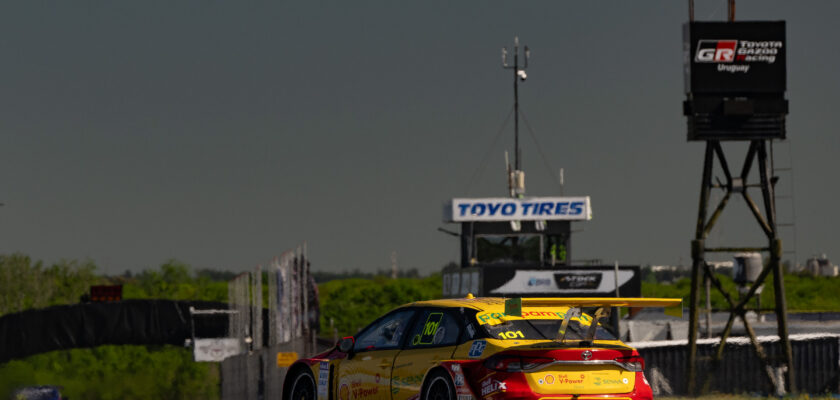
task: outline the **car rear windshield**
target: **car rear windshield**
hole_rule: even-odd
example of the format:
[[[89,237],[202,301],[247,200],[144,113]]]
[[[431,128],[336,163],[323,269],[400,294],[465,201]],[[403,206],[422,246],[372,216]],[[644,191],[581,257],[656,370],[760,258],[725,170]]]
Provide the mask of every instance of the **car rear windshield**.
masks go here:
[[[555,340],[558,336],[558,332],[561,327],[563,319],[516,319],[514,320],[504,320],[496,324],[486,324],[480,325],[487,335],[492,338],[508,340],[522,339],[531,340]],[[583,324],[575,318],[569,321],[566,331],[565,340],[572,340],[574,341],[585,340],[589,326]],[[597,326],[594,338],[596,340],[616,340],[615,336],[599,325]]]

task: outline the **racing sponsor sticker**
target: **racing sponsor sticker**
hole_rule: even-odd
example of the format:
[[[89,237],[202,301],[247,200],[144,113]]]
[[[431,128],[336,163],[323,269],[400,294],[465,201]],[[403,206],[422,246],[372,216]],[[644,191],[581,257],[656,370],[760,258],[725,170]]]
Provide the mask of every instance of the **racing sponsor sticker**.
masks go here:
[[[353,399],[365,398],[369,397],[373,397],[377,395],[379,390],[379,386],[372,386],[369,384],[365,385],[360,381],[351,381],[350,386],[350,390]]]
[[[318,385],[317,389],[317,393],[319,397],[326,397],[328,394],[329,370],[329,361],[321,361],[319,365]]]
[[[505,313],[496,311],[485,311],[477,314],[478,323],[481,325],[487,324],[492,325],[497,325],[503,323],[508,320],[527,319],[564,319],[568,316],[566,311],[559,311],[548,308],[533,308],[521,311],[521,316],[516,316],[506,315]],[[579,321],[581,325],[588,326],[593,319],[589,315],[581,313],[580,315],[573,316],[571,320]]]
[[[576,375],[564,373],[565,374],[558,374],[557,379],[558,377],[558,383],[563,384],[580,384],[584,383],[585,378],[585,374]]]
[[[422,331],[420,335],[416,335],[412,340],[412,345],[427,345],[435,343],[436,337],[443,318],[443,313],[439,312],[434,312],[429,314]]]
[[[607,378],[595,377],[595,379],[592,383],[597,386],[604,385],[621,385],[622,383],[626,385],[629,381],[626,377],[620,380]]]
[[[492,379],[488,379],[483,381],[481,387],[481,396],[485,396],[498,391],[502,391],[506,390],[506,386],[505,382],[500,381]]]
[[[340,387],[339,392],[339,400],[349,400],[350,396],[350,390],[347,384],[343,383]]]
[[[464,375],[460,374],[456,374],[455,377],[454,382],[456,386],[463,386],[464,382]]]
[[[481,357],[485,348],[487,344],[486,340],[480,339],[482,340],[477,340],[473,342],[470,348],[468,355],[471,358],[476,358]]]

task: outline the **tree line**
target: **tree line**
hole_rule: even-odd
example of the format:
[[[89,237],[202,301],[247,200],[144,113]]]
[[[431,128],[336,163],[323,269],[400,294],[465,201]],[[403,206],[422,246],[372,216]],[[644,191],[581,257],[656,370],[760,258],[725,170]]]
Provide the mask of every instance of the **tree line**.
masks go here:
[[[75,349],[48,353],[0,364],[0,398],[7,398],[16,388],[35,385],[56,385],[62,387],[62,394],[72,399],[214,399],[219,397],[219,367],[212,363],[194,363],[189,349],[171,346],[101,346],[93,349]],[[0,254],[0,316],[26,310],[79,302],[91,285],[108,284],[123,284],[123,299],[154,299],[227,301],[227,282],[237,276],[238,272],[191,268],[188,264],[175,260],[167,261],[158,267],[135,273],[128,271],[120,275],[110,276],[97,273],[97,267],[93,261],[63,260],[49,264],[35,260],[26,254]],[[415,268],[398,272],[399,279],[390,279],[391,272],[384,270],[370,273],[357,270],[341,272],[314,271],[314,276],[320,287],[322,336],[331,337],[333,327],[343,335],[352,333],[392,307],[411,301],[441,297],[441,284],[439,275],[423,278]]]
[[[215,363],[194,363],[189,349],[170,346],[103,346],[93,349],[78,349],[48,353],[0,364],[0,398],[8,396],[15,388],[28,385],[56,385],[64,387],[63,394],[70,398],[101,399],[218,399],[219,370]],[[153,299],[227,301],[227,282],[239,273],[193,268],[182,262],[170,260],[156,268],[114,276],[98,275],[96,265],[90,261],[62,260],[48,265],[22,254],[0,255],[0,316],[34,308],[77,303],[93,284],[123,284],[123,299]],[[387,270],[370,273],[354,270],[342,272],[313,272],[319,287],[320,310],[320,336],[327,338],[351,335],[381,315],[399,305],[415,301],[439,298],[443,295],[440,274],[423,277],[415,270],[405,270],[395,280]],[[829,295],[840,291],[840,278],[827,278],[793,274],[785,274],[785,286],[789,309],[793,311],[840,311],[840,297]],[[688,300],[690,279],[670,276],[662,282],[649,273],[642,282],[642,294],[646,297],[678,297]],[[768,306],[774,304],[772,290],[764,290],[760,304]],[[713,291],[712,302],[714,308],[723,308],[727,305],[721,295]],[[718,274],[724,286],[734,292],[736,286],[726,274]],[[772,288],[772,276],[764,285]]]
[[[101,346],[93,349],[76,349],[46,353],[0,364],[0,398],[9,398],[12,392],[20,387],[38,385],[59,385],[63,395],[71,399],[218,399],[219,370],[216,364],[192,362],[191,350],[174,346]],[[64,260],[48,265],[22,254],[0,255],[0,316],[29,309],[77,303],[93,284],[122,284],[124,299],[163,298],[161,299],[227,301],[227,274],[218,274],[212,271],[191,271],[188,265],[177,261],[168,261],[156,269],[145,270],[136,275],[106,276],[97,274],[95,264],[91,261]]]

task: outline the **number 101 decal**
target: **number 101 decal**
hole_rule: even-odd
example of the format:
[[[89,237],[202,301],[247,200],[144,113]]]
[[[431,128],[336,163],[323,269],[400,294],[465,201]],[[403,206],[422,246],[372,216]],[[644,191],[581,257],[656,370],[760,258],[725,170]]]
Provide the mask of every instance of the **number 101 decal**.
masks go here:
[[[524,334],[520,331],[522,330],[518,330],[516,331],[511,331],[499,332],[498,335],[501,339],[510,339],[523,338],[524,340]]]

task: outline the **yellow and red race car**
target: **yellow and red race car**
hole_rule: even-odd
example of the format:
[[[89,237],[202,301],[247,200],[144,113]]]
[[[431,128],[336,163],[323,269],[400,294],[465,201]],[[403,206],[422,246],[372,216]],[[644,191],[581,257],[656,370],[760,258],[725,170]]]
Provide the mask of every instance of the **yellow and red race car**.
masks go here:
[[[652,399],[651,389],[643,373],[645,363],[637,351],[618,340],[596,321],[608,315],[610,307],[663,307],[681,312],[681,299],[605,298],[524,298],[513,301],[500,298],[473,298],[421,301],[402,306],[381,317],[352,337],[345,337],[332,349],[314,357],[296,361],[289,369],[284,382],[284,400],[467,400],[526,399],[531,400]],[[596,309],[591,314],[583,313],[582,309]]]

